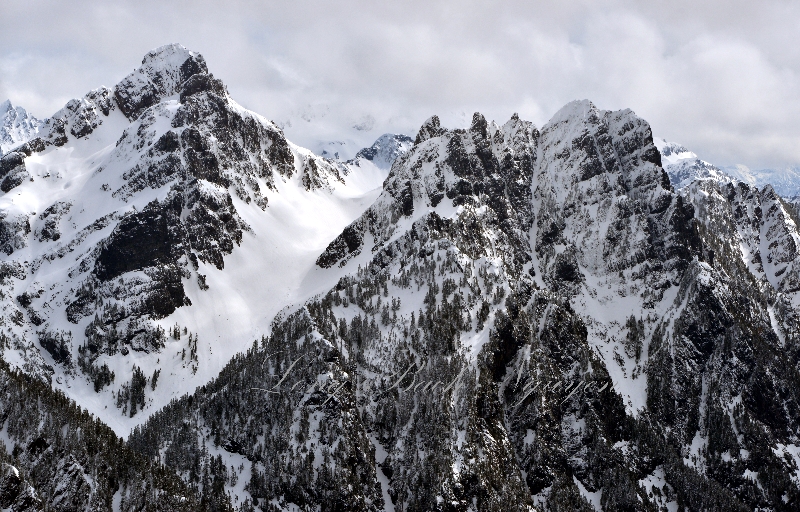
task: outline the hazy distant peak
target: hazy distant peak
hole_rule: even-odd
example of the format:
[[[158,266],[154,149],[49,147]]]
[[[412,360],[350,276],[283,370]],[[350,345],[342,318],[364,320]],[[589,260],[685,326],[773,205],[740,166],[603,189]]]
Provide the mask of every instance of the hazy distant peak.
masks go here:
[[[0,154],[6,153],[10,149],[29,140],[37,134],[43,122],[28,114],[24,108],[19,106],[15,107],[8,99],[0,104]]]
[[[356,159],[361,158],[372,161],[378,168],[385,169],[389,169],[397,157],[407,152],[413,145],[413,140],[408,135],[387,133],[378,138],[370,147],[361,150],[356,154]]]
[[[669,142],[662,138],[654,138],[654,143],[661,154],[664,165],[677,163],[679,161],[685,159],[694,159],[698,158],[697,155],[689,150],[684,146],[675,142]]]

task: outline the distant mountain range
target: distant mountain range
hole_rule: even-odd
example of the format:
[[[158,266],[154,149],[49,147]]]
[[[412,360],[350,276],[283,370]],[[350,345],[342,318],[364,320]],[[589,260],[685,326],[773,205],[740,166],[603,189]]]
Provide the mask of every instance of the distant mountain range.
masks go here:
[[[704,180],[714,180],[724,184],[733,181],[742,182],[755,187],[762,188],[769,185],[781,196],[787,198],[794,198],[800,195],[800,166],[790,167],[782,169],[770,169],[752,170],[743,165],[719,167],[702,160],[694,153],[682,145],[655,137],[654,141],[662,156],[662,163],[670,178],[670,182],[677,188],[683,188],[697,179]]]
[[[800,166],[787,167],[782,169],[771,169],[751,170],[747,167],[742,165],[722,167],[722,170],[728,175],[740,181],[759,188],[769,185],[781,196],[789,198],[794,198],[800,196]]]

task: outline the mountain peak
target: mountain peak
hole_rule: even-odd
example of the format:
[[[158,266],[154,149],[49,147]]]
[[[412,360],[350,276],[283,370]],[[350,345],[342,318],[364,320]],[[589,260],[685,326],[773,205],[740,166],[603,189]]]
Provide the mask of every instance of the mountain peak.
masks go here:
[[[180,66],[188,59],[194,57],[198,58],[202,61],[202,57],[199,53],[190,50],[178,43],[173,43],[161,46],[150,51],[145,55],[142,61],[142,66],[152,66],[160,64],[175,65]]]
[[[484,116],[479,112],[474,112],[472,122],[470,127],[470,131],[484,139],[488,137],[488,131],[487,133],[488,124]]]
[[[679,143],[666,141],[666,139],[660,138],[654,138],[654,143],[659,151],[665,164],[673,164],[683,159],[698,159],[697,155]]]
[[[141,71],[147,74],[156,85],[162,85],[166,94],[170,86],[177,87],[196,74],[203,73],[208,73],[208,68],[202,55],[197,52],[191,51],[177,43],[159,47],[147,53],[142,61]]]
[[[0,104],[0,155],[12,148],[28,140],[38,132],[41,126],[41,121],[30,115],[24,108],[19,106],[14,107],[10,100],[8,99]]]
[[[572,121],[576,119],[581,119],[585,117],[593,110],[598,110],[592,102],[587,99],[583,100],[574,100],[568,103],[558,110],[551,119],[548,124],[553,124],[565,121]]]
[[[433,115],[423,123],[416,137],[414,144],[417,145],[429,139],[440,135],[446,131],[446,130],[441,127],[440,119],[437,115]]]
[[[375,166],[381,169],[389,169],[397,157],[407,152],[413,145],[413,140],[408,135],[387,133],[379,137],[370,147],[361,149],[356,155],[356,160],[360,157],[367,160],[372,161]]]
[[[196,75],[208,75],[208,69],[204,59],[199,53],[191,51],[179,44],[175,43],[168,45],[162,46],[147,53],[142,61],[142,65],[121,81],[115,88],[114,93],[123,112],[129,119],[134,119],[146,108],[156,103],[162,98],[180,93],[183,85],[192,77]]]

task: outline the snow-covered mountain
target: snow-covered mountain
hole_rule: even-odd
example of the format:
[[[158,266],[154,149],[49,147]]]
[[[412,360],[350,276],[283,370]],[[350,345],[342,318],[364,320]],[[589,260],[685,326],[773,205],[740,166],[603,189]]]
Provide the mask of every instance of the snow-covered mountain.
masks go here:
[[[723,184],[741,182],[762,189],[768,185],[780,196],[786,198],[800,197],[800,168],[791,166],[781,169],[770,169],[752,170],[743,165],[719,167],[700,159],[697,155],[678,143],[668,141],[657,137],[654,141],[662,156],[662,162],[673,186],[679,189],[684,188],[696,180],[711,180]]]
[[[768,169],[752,170],[743,165],[723,167],[724,172],[740,181],[756,187],[761,188],[770,185],[777,193],[783,197],[791,198],[800,196],[800,167],[788,167],[780,169]]]
[[[800,238],[797,210],[772,189],[726,180],[685,148],[653,139],[649,124],[629,110],[603,111],[588,101],[570,102],[540,129],[516,115],[499,125],[476,113],[469,129],[447,129],[435,115],[424,122],[415,138],[386,134],[350,161],[325,159],[287,141],[277,125],[237,105],[198,53],[170,44],[146,54],[140,67],[112,88],[103,87],[69,103],[0,160],[0,419],[1,505],[78,510],[582,510],[796,510],[800,499]]]
[[[215,376],[230,358],[267,332],[272,316],[290,303],[301,301],[336,282],[315,275],[314,260],[330,239],[372,202],[387,172],[375,167],[335,165],[291,144],[271,122],[238,106],[228,95],[223,84],[210,75],[201,56],[175,44],[149,52],[138,69],[113,88],[100,88],[69,104],[41,125],[40,135],[2,158],[1,208],[3,265],[16,277],[5,279],[3,292],[18,299],[2,304],[12,350],[6,351],[5,360],[57,385],[124,435],[146,414],[133,414],[142,408],[155,409]],[[125,393],[137,367],[150,377],[158,370],[162,390],[135,404]]]
[[[359,149],[355,152],[350,151],[356,142],[350,141],[332,141],[319,144],[315,154],[336,162],[342,162],[348,165],[353,165],[360,161],[368,161],[387,172],[396,158],[409,150],[413,143],[413,139],[408,136],[400,134],[387,134],[381,136],[369,147]]]
[[[408,136],[400,134],[384,134],[376,140],[372,146],[360,150],[355,156],[355,160],[361,159],[370,161],[380,169],[389,170],[396,159],[406,153],[413,145],[413,139]]]
[[[8,99],[0,104],[0,157],[10,149],[36,136],[42,123],[20,106],[14,107]]]
[[[680,189],[687,186],[696,180],[711,180],[723,183],[729,183],[734,181],[728,173],[708,162],[701,160],[697,155],[681,145],[673,142],[668,142],[662,138],[655,138],[654,142],[662,157],[662,163],[673,187]]]
[[[677,163],[682,160],[687,160],[698,159],[697,155],[689,150],[683,145],[673,142],[669,142],[662,138],[654,138],[654,143],[662,156],[662,165],[666,166]]]
[[[777,196],[751,192],[742,184],[736,197],[713,180],[696,181],[697,191],[685,196],[672,192],[648,125],[629,111],[603,112],[587,101],[566,105],[541,131],[515,116],[501,127],[476,114],[470,130],[447,130],[435,116],[424,123],[411,150],[395,162],[381,195],[360,218],[341,232],[316,261],[325,272],[348,271],[335,287],[275,321],[271,336],[231,363],[215,382],[160,412],[131,436],[131,445],[157,459],[157,449],[178,454],[200,453],[203,446],[218,445],[220,458],[258,478],[236,493],[249,504],[266,500],[280,509],[299,502],[326,508],[344,502],[362,510],[430,509],[443,502],[456,509],[473,510],[647,510],[684,504],[692,510],[743,510],[762,505],[796,503],[800,489],[796,478],[798,398],[794,380],[799,350],[794,328],[796,290],[784,277],[794,272],[796,224]],[[303,469],[320,461],[330,469],[323,478]],[[171,461],[176,471],[189,471],[191,456]],[[747,265],[744,260],[770,260],[770,266]],[[776,480],[759,478],[772,470]]]

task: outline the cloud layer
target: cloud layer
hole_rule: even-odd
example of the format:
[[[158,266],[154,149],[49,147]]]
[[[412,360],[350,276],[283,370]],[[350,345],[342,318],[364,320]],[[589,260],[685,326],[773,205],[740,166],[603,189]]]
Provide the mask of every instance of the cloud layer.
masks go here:
[[[149,49],[175,41],[204,54],[211,70],[226,83],[232,96],[240,103],[286,126],[287,135],[298,144],[314,147],[320,141],[342,140],[363,147],[386,131],[414,134],[423,120],[435,113],[449,126],[465,126],[475,110],[502,122],[515,112],[541,126],[568,100],[588,98],[604,109],[630,108],[651,123],[655,134],[683,143],[707,160],[722,165],[742,163],[754,168],[800,163],[800,19],[800,5],[786,1],[744,2],[665,2],[581,1],[555,6],[545,2],[419,2],[231,1],[223,3],[206,1],[71,2],[13,1],[0,3],[0,95],[44,118],[71,99],[101,85],[112,85],[133,69]]]

